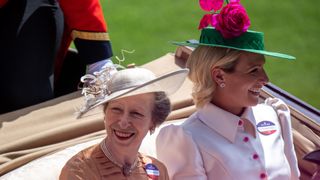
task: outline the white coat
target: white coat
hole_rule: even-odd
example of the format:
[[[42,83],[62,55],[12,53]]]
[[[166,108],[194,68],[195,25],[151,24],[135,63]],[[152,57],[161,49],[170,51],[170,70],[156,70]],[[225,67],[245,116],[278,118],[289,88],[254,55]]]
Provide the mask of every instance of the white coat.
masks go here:
[[[204,180],[208,179],[227,180],[256,180],[260,179],[281,180],[298,179],[300,174],[298,168],[297,161],[293,145],[291,127],[290,112],[286,105],[281,101],[268,100],[266,104],[260,104],[254,107],[247,108],[240,118],[212,104],[207,104],[191,116],[182,125],[170,125],[161,129],[156,141],[157,154],[157,158],[165,164],[168,170],[170,179],[177,180]],[[270,105],[273,103],[274,108]]]

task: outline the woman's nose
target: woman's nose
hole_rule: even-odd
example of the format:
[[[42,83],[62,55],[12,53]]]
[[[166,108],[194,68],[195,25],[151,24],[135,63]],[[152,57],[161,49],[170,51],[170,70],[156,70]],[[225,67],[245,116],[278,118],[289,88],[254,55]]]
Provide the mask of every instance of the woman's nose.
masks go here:
[[[269,81],[268,75],[267,74],[263,68],[261,75],[260,79],[260,83],[261,82],[263,86],[267,84]]]
[[[124,115],[119,118],[119,123],[118,121],[120,128],[125,129],[129,127],[129,120],[127,116]]]

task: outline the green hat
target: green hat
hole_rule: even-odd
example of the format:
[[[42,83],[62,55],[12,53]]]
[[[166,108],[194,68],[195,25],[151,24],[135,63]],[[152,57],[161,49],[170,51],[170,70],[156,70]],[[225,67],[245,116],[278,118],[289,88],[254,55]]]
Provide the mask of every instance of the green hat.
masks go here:
[[[201,29],[201,34],[199,42],[173,42],[173,44],[181,45],[185,45],[189,46],[196,47],[200,45],[227,48],[250,52],[265,55],[286,59],[293,60],[295,59],[295,57],[288,55],[280,53],[274,52],[264,50],[264,40],[263,33],[249,30],[248,29],[251,23],[246,11],[244,7],[240,4],[240,0],[199,0],[200,8],[210,13],[204,15],[200,21],[198,29]]]
[[[214,28],[212,27],[207,27],[202,29],[200,38],[199,42],[172,42],[173,44],[187,46],[196,47],[200,45],[211,46],[216,47],[229,48],[244,51],[261,54],[290,60],[294,60],[296,58],[295,57],[285,54],[274,52],[272,52],[264,50],[264,36],[262,32],[251,31],[249,30],[241,34],[240,36],[232,38],[223,38],[222,34]]]

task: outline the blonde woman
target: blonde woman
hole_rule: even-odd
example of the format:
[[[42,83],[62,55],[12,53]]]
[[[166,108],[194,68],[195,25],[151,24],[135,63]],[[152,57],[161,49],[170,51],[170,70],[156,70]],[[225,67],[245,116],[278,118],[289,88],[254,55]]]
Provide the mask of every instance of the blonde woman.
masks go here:
[[[172,125],[162,128],[157,138],[157,157],[167,166],[170,179],[177,180],[204,180],[208,179],[229,180],[255,180],[259,179],[280,180],[299,179],[299,173],[292,137],[290,113],[288,108],[280,99],[269,99],[264,103],[259,103],[259,95],[263,86],[267,84],[269,80],[264,68],[266,62],[265,55],[286,59],[294,59],[294,57],[287,55],[263,50],[263,36],[261,32],[250,31],[246,29],[248,18],[243,7],[236,1],[232,1],[221,10],[220,14],[214,14],[216,21],[211,24],[215,27],[202,27],[200,43],[176,43],[182,45],[188,45],[196,47],[189,58],[186,65],[190,70],[188,77],[194,83],[193,96],[197,111],[179,126]],[[226,25],[222,23],[236,23]],[[225,18],[228,20],[220,22]]]

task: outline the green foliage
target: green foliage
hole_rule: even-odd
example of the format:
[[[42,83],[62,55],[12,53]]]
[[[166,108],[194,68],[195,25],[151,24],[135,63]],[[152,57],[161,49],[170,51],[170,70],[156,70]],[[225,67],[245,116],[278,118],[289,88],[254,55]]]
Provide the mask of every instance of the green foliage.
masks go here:
[[[266,70],[272,83],[278,86],[319,109],[320,107],[320,75],[318,57],[320,49],[320,12],[317,7],[320,7],[320,1],[315,1],[287,0],[279,1],[257,0],[255,1],[243,0],[241,2],[247,10],[251,21],[251,30],[262,31],[265,33],[265,45],[267,50],[285,53],[296,56],[297,60],[293,61],[283,60],[267,57]],[[205,13],[200,8],[197,0],[163,0],[159,1],[149,0],[101,0],[107,22],[113,48],[114,55],[121,57],[121,49],[130,50],[135,50],[134,54],[125,54],[126,59],[125,64],[134,63],[140,65],[157,58],[169,52],[174,52],[176,47],[168,42],[171,41],[182,41],[190,39],[198,39],[200,33],[197,29],[199,21]]]

